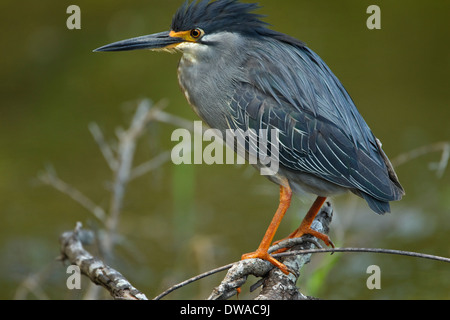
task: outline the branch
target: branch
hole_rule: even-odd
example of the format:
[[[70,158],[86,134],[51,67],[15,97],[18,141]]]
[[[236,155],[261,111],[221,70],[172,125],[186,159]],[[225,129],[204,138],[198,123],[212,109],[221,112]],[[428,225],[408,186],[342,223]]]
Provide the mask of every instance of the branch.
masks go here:
[[[263,278],[252,286],[250,290],[253,291],[264,284],[261,294],[255,299],[277,299],[281,298],[288,299],[313,299],[302,294],[293,285],[298,277],[298,271],[288,276],[285,275],[268,262],[260,259],[251,259],[234,262],[206,272],[186,280],[171,287],[154,298],[154,300],[159,300],[166,296],[172,292],[199,280],[220,272],[230,269],[219,287],[216,287],[208,299],[229,299],[237,293],[236,289],[241,287],[245,282],[249,274]],[[299,268],[293,270],[300,270],[302,266],[308,262],[311,254],[320,253],[333,253],[337,252],[348,253],[366,253],[389,254],[413,257],[450,263],[450,258],[439,256],[408,251],[378,248],[328,248],[322,249],[319,244],[308,236],[285,240],[270,248],[269,253],[288,247],[292,249],[282,253],[273,254],[273,257],[278,258],[291,269],[298,263]],[[328,207],[320,219],[326,220],[324,222],[314,222],[316,226],[320,223],[324,226],[331,217],[331,207]],[[281,283],[288,283],[287,287],[278,284],[276,276],[280,276]],[[294,257],[291,261],[281,260],[286,257]],[[291,281],[285,277],[292,277]],[[311,248],[306,249],[307,245]],[[314,250],[314,246],[318,248]]]
[[[80,269],[81,273],[89,277],[93,283],[100,285],[107,289],[114,299],[125,300],[147,300],[147,297],[133,286],[132,286],[128,280],[124,278],[122,274],[110,267],[106,265],[100,260],[94,257],[87,251],[83,248],[82,239],[86,234],[86,231],[81,229],[82,225],[79,221],[74,231],[63,233],[60,238],[62,260],[67,260],[72,264],[77,265]]]
[[[114,180],[110,205],[110,211],[105,224],[108,231],[113,235],[117,229],[119,215],[121,211],[126,188],[130,178],[137,140],[143,132],[145,127],[149,120],[148,114],[151,112],[150,104],[147,100],[143,100],[139,105],[131,122],[129,129],[125,131],[122,130],[118,132],[118,145],[117,168],[114,172]],[[106,243],[107,247],[111,246],[113,243]]]
[[[389,249],[377,248],[354,248],[348,247],[346,248],[318,249],[300,250],[295,250],[283,253],[272,255],[275,257],[280,257],[294,255],[313,253],[333,253],[337,252],[354,253],[377,253],[397,255],[413,257],[443,262],[450,263],[450,258],[439,256],[421,253],[408,251]]]
[[[163,111],[159,109],[160,110],[155,110],[155,111],[152,115],[153,120],[155,120],[159,122],[172,125],[177,127],[184,128],[190,131],[194,131],[194,126],[192,122],[183,118],[179,117]]]
[[[227,299],[231,297],[237,293],[239,288],[246,282],[248,275],[252,275],[264,278],[258,282],[256,287],[262,285],[262,290],[256,300],[299,300],[310,299],[299,291],[296,285],[300,272],[304,265],[310,261],[311,253],[285,256],[280,259],[280,262],[284,263],[292,273],[286,275],[280,270],[268,262],[258,259],[243,260],[235,264],[228,272],[225,278],[219,286],[215,288],[209,297],[210,300]],[[311,236],[305,236],[298,239],[290,239],[270,248],[269,253],[294,244],[289,250],[305,250],[312,249],[318,246],[317,242],[311,240]],[[312,225],[313,229],[324,234],[328,233],[333,213],[331,205],[328,201],[322,208]],[[254,285],[251,289],[255,289]]]
[[[165,106],[165,102],[152,106],[148,99],[139,103],[128,130],[117,129],[117,149],[113,148],[105,142],[104,136],[97,124],[91,124],[89,128],[114,176],[111,200],[108,212],[73,187],[61,180],[51,168],[39,176],[41,181],[68,195],[91,212],[106,225],[106,235],[99,244],[105,255],[109,254],[114,244],[114,235],[117,229],[126,189],[129,182],[158,167],[170,159],[170,152],[164,152],[152,159],[138,166],[133,168],[133,161],[138,139],[143,134],[146,127],[152,120],[193,130],[193,126],[191,122],[162,111]],[[262,286],[262,290],[256,299],[311,299],[300,292],[296,285],[301,270],[309,261],[312,253],[337,252],[364,252],[398,254],[449,262],[450,259],[418,253],[395,250],[358,248],[317,249],[321,246],[309,236],[286,240],[270,248],[269,252],[275,252],[281,248],[291,248],[286,252],[273,255],[287,266],[293,272],[286,275],[266,261],[255,259],[240,261],[212,270],[173,286],[155,298],[157,300],[178,289],[200,279],[207,277],[215,273],[230,269],[222,282],[211,294],[209,299],[228,299],[237,293],[239,288],[245,283],[249,274],[262,278],[251,287],[252,291]],[[74,231],[65,233],[60,237],[62,258],[80,267],[81,272],[89,277],[94,284],[100,285],[107,289],[115,299],[147,299],[147,297],[131,285],[121,274],[93,256],[83,248],[82,239],[86,233],[79,222]],[[427,153],[441,151],[441,159],[435,168],[439,177],[445,172],[450,156],[450,142],[442,142],[414,150],[395,159],[393,163],[398,165]],[[313,229],[326,234],[332,218],[332,208],[328,202],[322,209],[313,224]]]
[[[130,180],[133,180],[148,173],[160,167],[171,159],[171,152],[167,151],[158,155],[152,159],[137,166],[131,171],[130,176]]]
[[[94,216],[101,221],[104,221],[106,216],[105,212],[102,207],[97,205],[80,191],[74,187],[68,184],[62,180],[58,177],[55,171],[51,166],[47,166],[46,171],[42,173],[38,174],[38,179],[43,183],[51,186],[62,193],[67,195],[86,209],[94,215]]]
[[[337,252],[346,253],[368,253],[389,254],[421,258],[443,262],[450,263],[450,258],[408,251],[388,249],[376,248],[332,248],[328,249],[319,249],[297,250],[290,251],[273,255],[274,258],[296,255],[322,253],[333,253]],[[173,286],[168,289],[154,298],[154,300],[159,300],[166,296],[172,292],[189,284],[207,277],[220,272],[227,270],[240,263],[245,264],[245,261],[231,263],[223,266],[206,272],[191,278]],[[305,241],[301,238],[294,238],[296,239],[291,239],[292,243],[302,244]],[[251,291],[252,291],[261,285],[261,281],[259,281],[254,285],[252,286]],[[281,241],[279,245],[284,244]],[[235,294],[231,294],[230,297],[234,295]],[[270,265],[269,268],[273,268]]]
[[[94,122],[89,124],[89,129],[92,135],[104,157],[108,165],[113,172],[117,170],[118,166],[118,162],[113,153],[112,149],[109,144],[105,141],[103,133],[97,123]]]
[[[157,121],[188,126],[189,122],[181,118],[173,116],[162,111],[168,103],[164,100],[154,105],[147,99],[140,101],[129,126],[126,130],[122,129],[117,129],[117,142],[113,142],[116,149],[106,142],[105,137],[99,126],[95,123],[89,124],[89,129],[102,154],[113,174],[109,209],[105,209],[97,205],[89,198],[77,189],[59,178],[54,169],[48,166],[45,172],[39,174],[38,177],[40,181],[69,196],[101,221],[105,227],[104,236],[99,239],[99,247],[104,257],[111,257],[113,248],[115,244],[116,235],[126,190],[129,182],[159,167],[170,160],[170,152],[167,151],[163,152],[152,159],[133,168],[133,162],[138,140],[144,133],[148,124],[153,121]],[[96,286],[92,286],[95,291]]]
[[[259,259],[248,259],[223,266],[198,275],[173,286],[153,299],[159,300],[176,290],[189,284],[217,273],[230,269],[227,275],[219,287],[215,288],[209,299],[227,299],[236,294],[236,289],[244,284],[249,273],[263,278],[251,287],[252,292],[263,284],[263,289],[257,299],[312,299],[301,294],[295,286],[296,279],[291,277],[298,278],[298,272],[287,276],[280,272],[269,263]],[[105,287],[115,299],[138,299],[147,300],[146,296],[136,289],[121,274],[93,256],[83,248],[83,244],[90,235],[87,231],[81,229],[81,223],[78,223],[74,231],[64,233],[60,238],[62,259],[80,267],[80,271],[91,279],[93,283]],[[450,263],[450,258],[420,253],[398,250],[375,248],[344,248],[322,249],[312,249],[313,245],[320,248],[316,241],[306,237],[288,239],[270,248],[269,252],[277,251],[281,248],[292,247],[289,251],[272,255],[276,258],[283,258],[290,257],[292,261],[280,260],[291,268],[298,258],[301,265],[307,263],[311,254],[320,253],[348,252],[393,254],[433,260]],[[311,249],[296,249],[309,245]],[[280,280],[274,276],[282,276]],[[285,279],[289,276],[293,279]]]
[[[391,161],[394,166],[399,166],[411,160],[430,153],[437,152],[441,152],[441,160],[437,163],[431,163],[430,166],[431,169],[436,171],[436,174],[438,178],[442,177],[448,165],[450,157],[450,142],[444,141],[420,147],[400,155],[396,157]]]
[[[96,138],[108,163],[112,165],[114,177],[113,180],[112,193],[109,212],[105,224],[107,232],[103,244],[103,249],[106,253],[110,253],[114,243],[114,238],[118,226],[120,213],[122,209],[126,189],[128,184],[132,179],[150,171],[161,165],[168,160],[168,154],[167,152],[147,163],[133,169],[133,162],[138,139],[142,136],[147,125],[154,119],[154,115],[167,105],[165,101],[152,106],[149,100],[143,100],[139,103],[128,130],[117,130],[118,142],[118,149],[117,156],[113,162],[110,158],[110,151],[105,151],[109,149],[100,145],[101,138]]]

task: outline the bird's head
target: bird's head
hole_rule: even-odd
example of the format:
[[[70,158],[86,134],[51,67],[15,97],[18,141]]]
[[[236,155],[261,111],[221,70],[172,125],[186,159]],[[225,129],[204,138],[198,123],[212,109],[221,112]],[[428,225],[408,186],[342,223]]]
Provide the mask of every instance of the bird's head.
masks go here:
[[[194,50],[221,42],[229,41],[231,38],[224,35],[237,34],[255,35],[259,30],[264,29],[267,24],[259,19],[263,16],[251,12],[259,7],[257,4],[242,3],[237,0],[217,0],[212,2],[209,0],[195,0],[191,2],[187,1],[177,10],[172,21],[171,30],[154,34],[129,39],[109,44],[99,48],[93,51],[125,51],[141,49],[173,51],[183,51]]]

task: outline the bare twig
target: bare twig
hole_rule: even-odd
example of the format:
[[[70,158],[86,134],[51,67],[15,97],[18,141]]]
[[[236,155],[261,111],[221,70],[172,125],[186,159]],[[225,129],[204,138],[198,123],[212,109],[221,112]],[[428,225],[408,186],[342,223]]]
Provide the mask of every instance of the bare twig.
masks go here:
[[[450,258],[408,251],[377,248],[328,248],[324,249],[319,249],[297,250],[289,251],[272,255],[276,258],[289,256],[293,256],[306,254],[325,253],[366,253],[389,254],[413,257],[433,260],[443,262],[450,263]],[[243,261],[237,261],[206,272],[186,280],[171,287],[154,298],[154,300],[159,300],[166,296],[172,292],[185,286],[192,283],[217,273],[225,271],[242,262]],[[292,239],[292,243],[302,244],[305,241],[301,238]],[[251,260],[244,260],[244,263],[255,263]],[[259,287],[261,284],[261,280],[256,283]],[[257,287],[254,285],[251,291]],[[244,267],[248,269],[252,267]],[[269,268],[273,268],[270,265]],[[232,293],[230,297],[234,295]]]
[[[185,286],[202,279],[212,275],[229,269],[234,265],[237,263],[235,262],[228,264],[218,268],[208,271],[177,284],[169,288],[154,298],[152,299],[155,300],[159,300],[166,296],[172,292]]]
[[[90,212],[104,224],[105,228],[104,236],[99,239],[99,244],[102,254],[106,257],[110,257],[114,246],[120,213],[122,209],[126,189],[128,184],[131,180],[139,177],[159,167],[170,159],[170,153],[166,151],[158,155],[154,158],[134,168],[133,167],[133,161],[137,145],[137,141],[143,134],[148,124],[153,121],[159,121],[187,126],[189,122],[181,118],[175,117],[161,111],[167,105],[167,101],[162,101],[154,105],[148,100],[141,100],[127,130],[116,130],[118,139],[116,148],[111,147],[111,144],[107,143],[103,134],[99,126],[95,123],[89,124],[89,129],[100,149],[102,154],[113,173],[113,179],[110,203],[108,211],[97,205],[90,199],[77,189],[59,178],[53,168],[47,167],[46,171],[38,175],[39,180],[44,183],[51,186],[70,197]],[[90,298],[96,298],[95,294]],[[96,291],[94,286],[94,290],[89,292]]]
[[[442,177],[448,165],[450,157],[450,142],[444,141],[445,142],[440,142],[429,145],[424,146],[417,148],[405,153],[398,156],[391,161],[394,166],[399,166],[411,160],[430,153],[437,152],[441,152],[441,157],[440,162],[432,164],[431,169],[436,171],[436,174],[439,178]]]
[[[137,139],[142,133],[147,123],[147,115],[150,110],[150,105],[148,101],[144,100],[139,105],[128,130],[118,132],[118,138],[119,142],[118,147],[117,170],[114,171],[114,180],[109,213],[105,225],[108,232],[107,234],[107,238],[104,244],[107,251],[111,248],[113,243],[112,239],[116,231],[122,206],[126,188],[129,181],[136,147]]]
[[[150,172],[162,166],[162,165],[170,160],[171,153],[168,151],[161,153],[154,158],[144,163],[137,166],[133,169],[132,170],[130,174],[130,180],[133,180]]]
[[[163,163],[161,160],[167,159],[167,153],[163,153],[161,157],[154,158],[154,161],[144,166],[139,167],[133,171],[133,162],[137,141],[142,135],[148,123],[154,119],[154,114],[158,112],[166,106],[166,101],[152,106],[149,100],[142,100],[138,106],[132,120],[129,128],[125,131],[121,130],[117,132],[118,140],[118,153],[116,161],[118,167],[113,171],[114,179],[109,212],[105,224],[107,231],[105,239],[103,242],[104,249],[106,253],[110,252],[114,242],[113,240],[116,232],[119,221],[119,216],[122,209],[123,201],[125,195],[125,191],[129,181],[138,176],[150,171]]]
[[[408,251],[389,249],[377,248],[353,248],[350,247],[346,248],[327,248],[317,249],[297,250],[281,253],[273,255],[275,257],[282,257],[294,255],[314,253],[333,253],[337,252],[352,253],[371,253],[388,254],[404,256],[415,257],[425,259],[433,260],[443,262],[450,263],[450,258],[439,256],[421,253]]]
[[[104,222],[106,216],[105,212],[103,208],[97,205],[80,191],[62,180],[58,177],[55,171],[51,166],[47,166],[46,171],[39,174],[38,179],[43,183],[51,186],[62,193],[67,195],[86,209],[94,215],[98,219]]]
[[[159,122],[169,124],[177,127],[184,128],[188,130],[193,131],[194,130],[194,126],[192,122],[183,118],[176,116],[158,109],[153,112],[152,116],[153,120],[155,120]]]
[[[29,275],[22,281],[16,290],[14,296],[14,300],[26,300],[29,294],[33,294],[37,299],[42,300],[48,300],[51,298],[43,291],[43,285],[48,279],[50,275],[54,273],[55,264],[53,260],[52,262],[48,264],[39,271]]]
[[[94,257],[87,251],[83,247],[81,239],[83,230],[80,222],[78,222],[74,231],[63,233],[60,238],[62,260],[67,260],[72,264],[77,265],[80,269],[81,273],[89,277],[93,283],[100,285],[107,289],[114,299],[127,300],[147,300],[146,296],[130,284],[128,280],[124,278],[122,274],[110,267],[106,265],[100,260]]]
[[[89,125],[89,129],[93,137],[100,149],[108,165],[112,171],[116,171],[118,167],[118,162],[114,155],[114,154],[109,144],[105,142],[104,136],[100,128],[97,123],[92,123],[90,124]]]

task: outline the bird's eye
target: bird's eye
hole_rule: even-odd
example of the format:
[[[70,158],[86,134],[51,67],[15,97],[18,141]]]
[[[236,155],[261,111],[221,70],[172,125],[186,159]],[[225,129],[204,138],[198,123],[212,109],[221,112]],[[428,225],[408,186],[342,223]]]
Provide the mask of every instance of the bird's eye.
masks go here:
[[[205,32],[201,29],[197,28],[192,30],[191,30],[190,34],[193,39],[197,39],[201,37],[204,33]]]

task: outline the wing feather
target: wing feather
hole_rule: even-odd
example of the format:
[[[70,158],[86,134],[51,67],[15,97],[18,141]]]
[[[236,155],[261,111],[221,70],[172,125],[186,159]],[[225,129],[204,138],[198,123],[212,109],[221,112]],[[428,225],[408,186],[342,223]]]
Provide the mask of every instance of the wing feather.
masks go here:
[[[259,50],[253,55],[249,55],[245,66],[246,76],[237,86],[230,104],[230,128],[246,130],[250,128],[255,130],[275,128],[279,130],[279,140],[280,144],[279,157],[281,165],[291,170],[297,170],[313,174],[338,185],[357,190],[377,201],[387,201],[398,200],[404,193],[400,185],[390,172],[392,169],[386,161],[385,156],[370,129],[359,113],[350,97],[340,82],[322,60],[313,52],[305,46],[297,46],[277,41],[269,42],[269,47]],[[386,207],[372,203],[368,200],[371,207],[381,209]],[[285,57],[280,62],[279,57]]]

